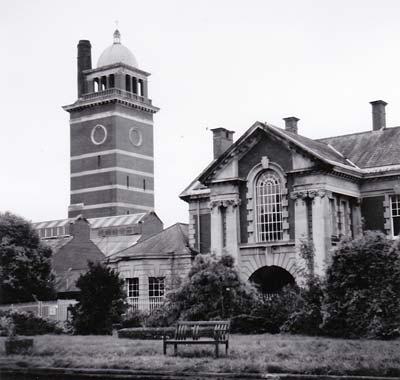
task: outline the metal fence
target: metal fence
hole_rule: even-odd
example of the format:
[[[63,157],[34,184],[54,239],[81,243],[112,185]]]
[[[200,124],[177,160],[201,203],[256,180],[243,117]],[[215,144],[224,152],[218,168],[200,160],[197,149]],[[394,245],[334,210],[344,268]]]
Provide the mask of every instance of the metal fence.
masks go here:
[[[35,315],[42,318],[46,318],[58,321],[64,321],[68,320],[69,316],[68,307],[75,304],[79,301],[73,300],[58,300],[56,301],[41,301],[30,303],[20,303],[16,304],[0,305],[0,311],[12,310],[28,312],[31,312]]]
[[[165,299],[164,296],[160,296],[162,297],[150,297],[146,298],[134,297],[129,297],[127,300],[129,305],[132,310],[137,310],[151,312],[160,307],[163,303]]]

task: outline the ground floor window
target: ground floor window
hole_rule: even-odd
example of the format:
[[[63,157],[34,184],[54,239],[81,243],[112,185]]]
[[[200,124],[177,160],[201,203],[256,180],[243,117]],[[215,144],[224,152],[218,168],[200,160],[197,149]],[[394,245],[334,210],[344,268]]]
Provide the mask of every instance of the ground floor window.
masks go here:
[[[163,297],[165,292],[165,278],[163,277],[149,277],[149,297]]]
[[[127,294],[128,298],[135,298],[139,297],[139,278],[135,277],[136,278],[126,278],[126,280]]]
[[[400,234],[400,195],[394,195],[392,196],[391,197],[391,210],[392,226],[392,230],[393,236],[399,236]]]

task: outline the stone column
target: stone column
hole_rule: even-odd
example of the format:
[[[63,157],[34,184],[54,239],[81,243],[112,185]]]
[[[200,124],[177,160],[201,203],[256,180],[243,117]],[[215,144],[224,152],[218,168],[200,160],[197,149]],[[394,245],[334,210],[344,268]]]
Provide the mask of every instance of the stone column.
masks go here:
[[[235,264],[239,266],[239,238],[240,234],[239,229],[239,211],[240,199],[231,199],[223,202],[226,209],[226,249],[227,253],[233,256],[235,260]]]
[[[211,201],[209,206],[211,210],[211,245],[210,249],[211,253],[215,253],[219,257],[222,253],[222,223],[220,209],[220,201]]]
[[[315,274],[324,275],[325,264],[331,245],[330,220],[329,205],[329,199],[325,190],[308,190],[309,197],[313,199],[312,206],[312,220],[313,240],[315,251]]]

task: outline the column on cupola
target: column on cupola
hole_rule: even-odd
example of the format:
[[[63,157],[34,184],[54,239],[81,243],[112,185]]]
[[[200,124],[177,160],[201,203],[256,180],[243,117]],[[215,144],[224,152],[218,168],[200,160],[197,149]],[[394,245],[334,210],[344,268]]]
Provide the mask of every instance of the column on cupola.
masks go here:
[[[324,274],[325,265],[325,261],[331,245],[331,217],[329,209],[329,195],[327,191],[322,189],[320,190],[309,190],[308,195],[312,200],[312,234],[315,251],[315,273],[322,275]]]

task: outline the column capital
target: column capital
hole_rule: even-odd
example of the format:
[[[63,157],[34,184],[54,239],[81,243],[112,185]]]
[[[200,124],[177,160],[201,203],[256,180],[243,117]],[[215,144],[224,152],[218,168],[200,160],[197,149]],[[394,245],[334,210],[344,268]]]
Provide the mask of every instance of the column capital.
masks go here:
[[[239,199],[219,199],[217,200],[211,200],[209,203],[209,208],[212,209],[220,207],[224,207],[226,208],[230,206],[234,207],[234,208],[238,207],[241,203],[241,200]]]
[[[299,199],[303,199],[308,198],[312,199],[317,198],[317,197],[322,198],[328,195],[328,191],[324,189],[311,189],[307,190],[303,190],[293,191],[290,194],[290,198],[294,200]]]

